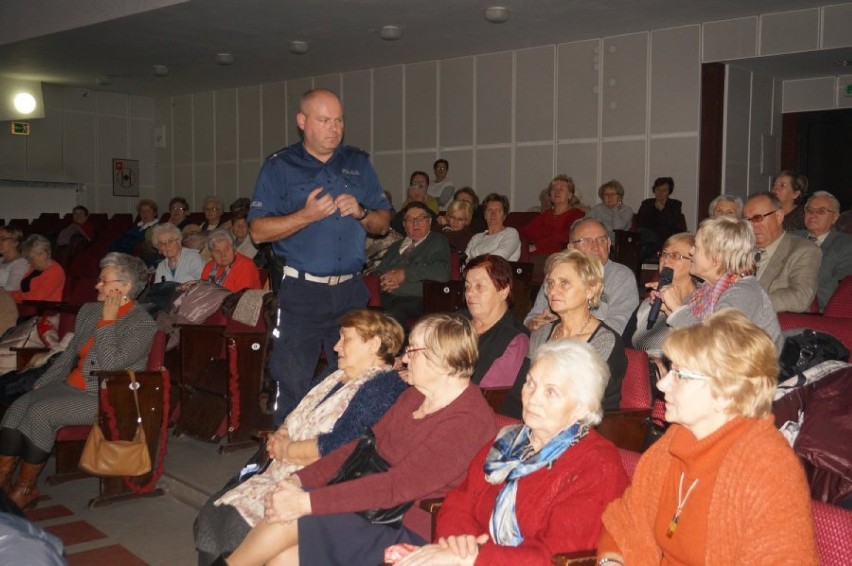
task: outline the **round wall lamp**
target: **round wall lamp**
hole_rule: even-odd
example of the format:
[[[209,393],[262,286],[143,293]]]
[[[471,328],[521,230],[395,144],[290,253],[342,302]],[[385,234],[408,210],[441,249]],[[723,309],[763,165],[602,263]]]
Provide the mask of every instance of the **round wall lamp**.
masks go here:
[[[402,36],[402,31],[400,27],[395,25],[384,25],[380,30],[379,34],[382,39],[388,41],[394,41],[400,39]]]
[[[289,43],[288,48],[290,52],[297,55],[301,55],[307,53],[309,48],[307,42],[299,40],[294,40]]]
[[[22,114],[30,114],[36,109],[36,100],[34,96],[28,92],[21,92],[14,96],[13,102],[15,109]]]
[[[508,8],[500,6],[492,6],[485,9],[485,16],[486,20],[492,23],[505,23],[510,18],[510,12]]]

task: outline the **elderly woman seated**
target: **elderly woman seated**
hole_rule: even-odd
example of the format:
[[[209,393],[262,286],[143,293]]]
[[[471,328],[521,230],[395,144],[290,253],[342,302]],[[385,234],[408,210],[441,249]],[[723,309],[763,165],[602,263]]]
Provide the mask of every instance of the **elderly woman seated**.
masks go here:
[[[403,341],[403,329],[396,321],[376,311],[361,310],[348,313],[340,319],[340,339],[335,347],[338,357],[338,368],[313,388],[288,416],[284,423],[268,441],[266,449],[273,460],[267,469],[227,492],[214,495],[202,509],[195,523],[195,538],[201,564],[210,563],[220,554],[233,551],[253,527],[263,520],[265,496],[273,492],[278,482],[285,480],[293,473],[356,438],[379,420],[407,387],[391,367]]]
[[[521,254],[521,243],[519,234],[515,228],[505,226],[504,222],[509,212],[509,202],[507,196],[491,193],[484,199],[483,204],[487,230],[474,235],[467,247],[466,254],[468,259],[487,254],[494,254],[502,257],[509,261],[517,261]]]
[[[593,207],[587,216],[599,220],[611,234],[614,230],[630,230],[633,221],[634,211],[628,206],[623,204],[624,194],[624,188],[620,182],[614,179],[600,186],[598,190],[598,195],[601,201]]]
[[[375,272],[380,275],[381,300],[384,310],[402,324],[406,324],[408,319],[419,317],[423,310],[423,280],[448,281],[450,274],[450,249],[447,240],[439,234],[430,231],[432,216],[426,205],[420,202],[413,202],[406,205],[401,212],[404,216],[405,238],[392,244],[384,256]]]
[[[158,283],[167,281],[181,283],[197,280],[201,277],[204,266],[204,262],[197,250],[182,247],[182,234],[178,227],[170,223],[165,223],[157,226],[153,229],[152,240],[164,258],[157,266],[154,282]]]
[[[512,269],[510,263],[500,256],[487,254],[478,257],[470,261],[465,272],[465,298],[469,317],[478,336],[479,356],[472,380],[482,388],[492,388],[511,387],[520,375],[529,347],[528,329],[516,319],[509,309],[512,293]]]
[[[725,216],[730,216],[736,218],[742,218],[743,203],[742,199],[735,195],[721,194],[712,200],[708,208],[708,217]]]
[[[472,219],[473,211],[473,207],[468,201],[458,201],[454,200],[449,204],[445,215],[438,217],[432,228],[433,231],[442,233],[449,243],[452,251],[464,253],[473,235],[469,226]]]
[[[670,332],[662,348],[672,368],[657,384],[666,397],[666,420],[673,423],[661,439],[642,455],[630,486],[622,497],[610,504],[603,515],[604,532],[597,547],[599,564],[817,564],[809,490],[801,465],[788,443],[775,427],[771,411],[778,367],[773,339],[736,309],[723,309],[691,327]]]
[[[703,220],[695,236],[695,243],[691,252],[691,262],[690,273],[705,282],[688,298],[678,285],[667,285],[657,291],[663,300],[662,307],[667,316],[667,324],[675,329],[697,324],[714,312],[726,307],[736,308],[742,312],[754,323],[768,333],[776,344],[780,353],[783,342],[777,316],[768,295],[754,276],[755,266],[755,235],[748,221],[727,216],[720,216]]]
[[[65,284],[65,272],[61,265],[51,258],[51,243],[46,237],[35,234],[28,237],[22,245],[22,254],[31,266],[20,281],[19,290],[9,293],[17,304],[26,301],[61,301],[63,289]]]
[[[30,265],[22,254],[23,233],[19,229],[10,226],[0,227],[0,255],[2,259],[0,263],[0,287],[10,292],[20,290],[20,282],[30,269]]]
[[[205,266],[201,274],[201,279],[236,292],[245,289],[261,289],[259,272],[253,261],[236,251],[234,236],[228,229],[221,229],[213,232],[209,235],[206,245],[210,251],[212,258]]]
[[[24,508],[37,499],[39,494],[35,487],[38,476],[50,456],[57,430],[66,425],[81,425],[94,423],[98,405],[98,370],[144,369],[156,329],[154,321],[134,300],[147,284],[147,270],[141,259],[118,253],[109,253],[100,262],[101,271],[96,288],[98,292],[97,302],[84,304],[77,315],[73,338],[67,348],[36,383],[34,390],[17,399],[6,412],[0,426],[0,487],[8,493],[17,463],[21,459],[21,469],[10,495],[19,507]]]
[[[468,564],[549,564],[552,554],[593,548],[601,532],[600,516],[607,504],[621,495],[627,485],[627,478],[616,447],[591,428],[601,420],[601,402],[609,372],[599,355],[587,344],[574,339],[546,344],[536,353],[523,390],[523,424],[508,426],[501,430],[495,441],[485,445],[471,462],[465,482],[446,496],[437,520],[436,533],[440,542],[417,550],[399,563],[407,566],[423,564],[461,565]]]
[[[476,335],[470,323],[459,315],[437,314],[424,317],[414,327],[403,359],[408,365],[407,381],[412,387],[405,391],[374,428],[376,451],[389,465],[389,470],[333,484],[329,483],[353,451],[356,443],[347,444],[294,474],[266,498],[264,519],[259,522],[240,546],[227,560],[231,566],[268,563],[275,558],[275,564],[381,564],[385,547],[398,543],[424,544],[430,535],[430,518],[427,512],[413,506],[403,513],[401,526],[372,522],[362,514],[372,510],[393,508],[426,497],[440,497],[461,483],[469,463],[481,446],[495,436],[494,415],[476,386],[469,381],[477,358]]]

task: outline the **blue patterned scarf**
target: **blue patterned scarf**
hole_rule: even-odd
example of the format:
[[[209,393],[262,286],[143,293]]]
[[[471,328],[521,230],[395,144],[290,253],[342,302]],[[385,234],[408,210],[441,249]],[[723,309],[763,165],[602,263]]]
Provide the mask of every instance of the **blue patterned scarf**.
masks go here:
[[[587,434],[589,428],[576,423],[555,436],[539,451],[525,458],[531,452],[530,429],[525,425],[517,425],[504,428],[499,434],[488,454],[483,467],[486,481],[493,485],[504,483],[497,497],[490,521],[490,532],[492,540],[497,544],[505,546],[518,546],[524,539],[517,521],[516,510],[517,480],[546,466],[550,467],[565,451]]]

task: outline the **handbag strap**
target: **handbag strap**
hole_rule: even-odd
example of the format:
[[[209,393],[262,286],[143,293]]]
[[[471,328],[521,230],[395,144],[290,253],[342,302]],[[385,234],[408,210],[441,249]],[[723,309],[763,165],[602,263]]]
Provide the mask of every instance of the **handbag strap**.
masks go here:
[[[129,369],[131,370],[127,370],[131,382],[128,387],[132,391],[137,414],[137,425],[142,425],[142,419],[138,396],[138,391],[140,384],[136,380],[135,370]]]

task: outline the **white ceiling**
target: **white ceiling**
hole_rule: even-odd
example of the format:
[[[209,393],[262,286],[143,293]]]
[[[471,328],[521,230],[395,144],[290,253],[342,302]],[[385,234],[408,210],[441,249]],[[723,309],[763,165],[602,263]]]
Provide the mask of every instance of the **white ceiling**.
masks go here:
[[[822,5],[819,0],[495,0],[491,2],[476,0],[149,0],[126,2],[111,0],[0,0],[0,18],[5,28],[0,40],[0,75],[149,96],[166,96],[395,64],[454,57],[627,33]],[[850,50],[771,58],[764,71],[781,78],[838,74],[833,62],[839,58],[852,59]],[[512,16],[506,24],[491,24],[484,19],[484,8],[489,5],[508,6]],[[378,38],[378,29],[389,24],[401,26],[404,36],[393,43]],[[286,49],[290,40],[307,41],[310,53],[295,56]],[[230,67],[217,66],[213,57],[220,52],[232,53],[236,60]],[[170,74],[164,78],[153,77],[153,65],[167,65]],[[112,85],[98,85],[97,77],[111,76]]]

